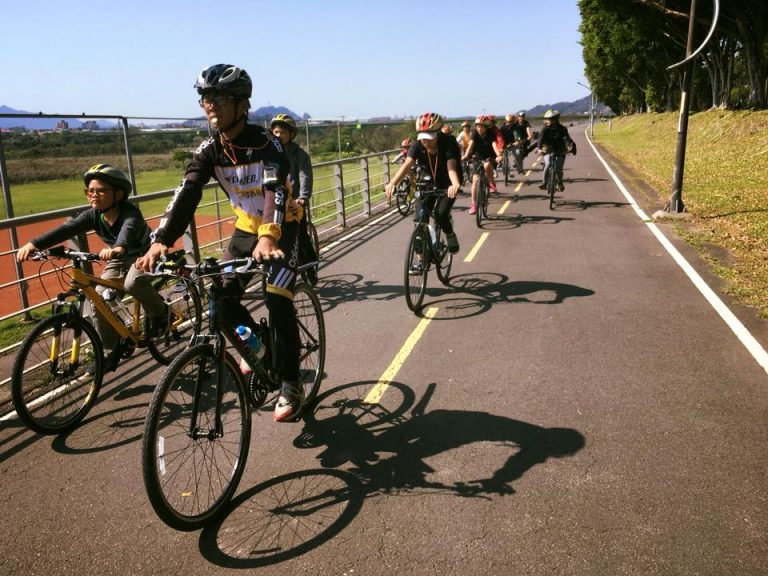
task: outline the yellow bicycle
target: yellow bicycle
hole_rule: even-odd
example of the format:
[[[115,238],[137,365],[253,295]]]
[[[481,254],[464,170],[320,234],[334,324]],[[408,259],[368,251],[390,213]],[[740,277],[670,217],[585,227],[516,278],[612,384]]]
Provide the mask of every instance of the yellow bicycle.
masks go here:
[[[12,401],[19,418],[31,429],[42,434],[57,434],[73,429],[85,416],[95,403],[104,375],[104,359],[102,341],[92,322],[84,316],[84,306],[86,299],[104,317],[120,337],[115,354],[120,358],[130,357],[136,349],[145,347],[159,363],[168,364],[185,348],[200,331],[202,316],[202,304],[197,286],[183,272],[181,261],[179,267],[183,274],[157,274],[153,280],[153,285],[171,310],[169,325],[162,335],[150,337],[147,329],[148,319],[142,317],[141,304],[134,300],[130,309],[119,295],[109,302],[95,289],[101,285],[113,293],[122,294],[123,280],[103,279],[87,273],[83,268],[85,263],[99,261],[99,255],[57,247],[33,254],[32,259],[46,261],[53,258],[70,260],[69,288],[57,296],[51,316],[40,321],[25,337],[13,366],[11,382]],[[63,267],[56,267],[57,274],[65,274]]]

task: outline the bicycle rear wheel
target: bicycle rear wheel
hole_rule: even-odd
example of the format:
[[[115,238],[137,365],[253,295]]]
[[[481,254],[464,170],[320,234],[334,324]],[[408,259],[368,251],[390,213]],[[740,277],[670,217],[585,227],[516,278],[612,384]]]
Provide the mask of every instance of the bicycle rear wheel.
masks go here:
[[[168,365],[179,353],[190,345],[192,338],[198,335],[201,329],[203,312],[201,298],[196,285],[191,280],[170,276],[160,278],[154,285],[165,304],[171,309],[170,327],[163,335],[147,339],[147,347],[151,355],[161,364]],[[145,324],[148,324],[148,318],[145,314]]]
[[[453,255],[448,249],[447,244],[446,235],[442,229],[440,229],[437,240],[434,246],[434,253],[437,275],[439,280],[445,285],[449,285],[451,266],[452,268]]]
[[[510,169],[509,158],[509,152],[508,150],[504,152],[503,159],[503,171],[505,186],[509,184],[509,173]]]
[[[307,284],[300,283],[295,286],[293,302],[296,313],[300,340],[299,367],[299,378],[304,391],[304,405],[312,405],[318,393],[323,375],[325,358],[325,333],[324,318],[320,301],[316,294]]]
[[[428,244],[430,237],[428,226],[421,222],[414,229],[408,244],[405,258],[404,279],[406,302],[409,309],[415,311],[421,306],[426,290],[429,265],[429,251]]]
[[[31,429],[41,434],[57,434],[71,430],[83,419],[96,401],[103,377],[103,358],[101,341],[94,327],[86,319],[59,314],[40,321],[26,336],[15,359],[12,371],[11,390],[13,404],[19,418]]]
[[[146,419],[142,452],[143,479],[151,505],[162,521],[176,529],[186,531],[202,527],[223,510],[236,490],[246,464],[250,442],[251,420],[245,388],[238,365],[229,353],[225,353],[223,365],[218,364],[212,344],[201,344],[185,350],[166,370],[152,397]],[[216,430],[216,388],[220,370],[223,370],[220,394],[221,428],[219,435]],[[192,419],[196,395],[197,399],[196,427],[192,431]]]

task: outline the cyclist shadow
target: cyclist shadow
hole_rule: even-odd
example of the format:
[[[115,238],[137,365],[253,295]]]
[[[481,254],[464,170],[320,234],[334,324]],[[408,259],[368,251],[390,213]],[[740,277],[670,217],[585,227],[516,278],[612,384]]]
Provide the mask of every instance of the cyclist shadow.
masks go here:
[[[430,306],[441,305],[441,313],[433,320],[449,320],[474,316],[487,312],[493,305],[514,303],[535,304],[561,304],[568,298],[592,296],[595,292],[590,289],[571,284],[530,280],[510,281],[506,275],[495,273],[469,273],[451,277],[449,288],[438,287],[428,288],[427,295],[432,299],[425,301],[417,315],[421,315],[421,310]]]
[[[420,401],[412,408],[414,393],[402,383],[392,383],[380,403],[366,398],[374,382],[355,382],[329,390],[318,398],[314,413],[304,418],[304,428],[294,442],[296,448],[318,450],[317,459],[321,468],[296,472],[267,481],[245,492],[232,502],[227,514],[201,532],[200,550],[209,561],[225,567],[251,568],[273,564],[298,556],[322,544],[341,532],[359,512],[365,499],[384,495],[441,493],[463,498],[491,499],[517,493],[511,484],[532,468],[550,459],[572,456],[585,446],[585,438],[579,431],[568,428],[549,428],[489,413],[465,410],[425,410],[437,385],[431,383]],[[469,445],[487,455],[495,471],[483,476],[457,467],[452,452]]]

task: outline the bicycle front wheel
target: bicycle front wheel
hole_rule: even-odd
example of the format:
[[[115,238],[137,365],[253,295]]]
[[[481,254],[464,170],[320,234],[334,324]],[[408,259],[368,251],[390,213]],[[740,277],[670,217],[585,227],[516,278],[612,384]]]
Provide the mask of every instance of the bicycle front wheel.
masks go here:
[[[146,419],[142,452],[143,479],[150,503],[162,521],[173,528],[186,531],[200,528],[212,520],[227,504],[236,490],[246,464],[250,441],[251,421],[246,392],[238,363],[226,352],[222,366],[215,359],[213,344],[201,344],[185,350],[166,370],[152,397]],[[217,383],[221,375],[219,402],[221,428],[217,429]]]
[[[403,187],[396,191],[396,203],[398,211],[402,216],[406,216],[410,213],[413,202],[413,194],[410,188],[410,183],[408,183],[407,187]]]
[[[311,405],[314,401],[319,390],[324,370],[325,354],[325,330],[323,313],[319,299],[316,294],[307,284],[300,283],[295,286],[293,303],[297,318],[300,342],[299,365],[299,378],[304,391],[304,405]]]
[[[477,190],[476,206],[477,208],[475,216],[476,216],[476,224],[478,228],[482,228],[482,222],[483,218],[487,213],[487,197],[488,191],[486,181],[482,177],[478,183]]]
[[[201,329],[203,312],[200,294],[196,286],[191,280],[170,276],[160,278],[158,282],[154,284],[155,288],[165,304],[170,307],[171,315],[169,328],[165,333],[159,336],[147,339],[147,347],[151,355],[161,364],[168,365],[182,351],[189,346],[193,338],[199,334]]]
[[[509,184],[509,173],[510,169],[509,158],[509,152],[505,152],[503,158],[503,171],[505,186]]]
[[[452,265],[453,255],[448,249],[446,235],[440,228],[437,241],[434,247],[436,270],[438,278],[445,286],[449,285],[450,273]]]
[[[13,405],[20,419],[31,429],[42,434],[57,434],[71,430],[83,419],[96,401],[103,376],[103,361],[101,341],[94,327],[85,319],[64,314],[59,314],[42,320],[26,336],[15,359],[12,374],[11,389]]]
[[[429,265],[429,253],[428,244],[430,237],[428,226],[422,223],[417,225],[413,231],[407,248],[405,261],[404,278],[406,302],[410,310],[415,311],[421,306],[426,290]]]
[[[552,210],[554,209],[555,199],[555,195],[557,178],[556,169],[554,165],[553,165],[555,161],[553,157],[550,165],[547,180],[547,186],[549,197],[549,209]]]

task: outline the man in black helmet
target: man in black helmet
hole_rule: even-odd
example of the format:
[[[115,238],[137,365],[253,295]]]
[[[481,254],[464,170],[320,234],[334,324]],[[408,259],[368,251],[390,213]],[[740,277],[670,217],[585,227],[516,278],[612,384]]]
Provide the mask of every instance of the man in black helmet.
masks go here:
[[[269,263],[269,276],[267,288],[267,304],[274,324],[283,377],[281,393],[275,408],[274,419],[278,421],[292,420],[299,414],[303,398],[303,389],[299,382],[299,337],[297,321],[292,301],[298,252],[296,234],[302,211],[300,206],[293,204],[285,186],[289,172],[289,161],[280,142],[261,127],[246,122],[252,83],[246,71],[230,64],[218,64],[202,70],[195,85],[207,120],[217,132],[199,146],[186,170],[184,177],[153,235],[153,242],[146,254],[136,262],[137,271],[151,272],[157,261],[182,234],[190,222],[203,193],[203,186],[214,177],[228,197],[236,219],[235,228],[228,246],[223,255],[224,259],[252,256],[255,260]],[[244,287],[238,279],[226,283],[225,314],[236,326],[242,324],[256,331],[256,323],[241,302]],[[248,366],[241,362],[241,369],[245,372]]]

